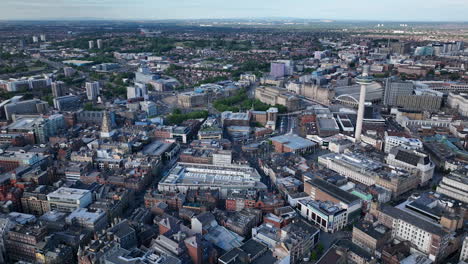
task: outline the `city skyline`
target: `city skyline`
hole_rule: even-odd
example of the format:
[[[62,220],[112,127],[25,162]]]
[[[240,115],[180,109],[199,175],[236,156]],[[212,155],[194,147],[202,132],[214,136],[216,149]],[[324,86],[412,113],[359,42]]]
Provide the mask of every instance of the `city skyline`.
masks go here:
[[[401,0],[389,1],[385,0],[378,3],[368,0],[359,0],[351,2],[340,0],[332,0],[325,3],[317,3],[304,0],[294,0],[285,5],[284,2],[260,0],[254,1],[241,0],[233,2],[223,3],[212,0],[207,0],[167,2],[144,0],[129,1],[125,0],[57,0],[5,0],[0,11],[0,17],[5,20],[87,19],[159,20],[174,19],[242,19],[267,18],[285,18],[352,20],[393,21],[455,21],[459,22],[468,20],[465,16],[468,12],[468,2],[463,0],[432,1],[415,0],[410,2]]]

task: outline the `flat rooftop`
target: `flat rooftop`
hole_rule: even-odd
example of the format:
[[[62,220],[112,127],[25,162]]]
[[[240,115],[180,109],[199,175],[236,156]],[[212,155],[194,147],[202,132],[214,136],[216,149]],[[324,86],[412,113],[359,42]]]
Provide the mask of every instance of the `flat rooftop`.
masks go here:
[[[328,118],[323,117],[323,118],[317,118],[318,124],[321,130],[339,130],[339,128],[335,119],[333,118]]]
[[[250,116],[249,113],[234,113],[229,111],[221,113],[221,117],[222,119],[237,120],[246,120],[246,121],[250,120]]]
[[[95,222],[105,215],[104,211],[100,210],[95,210],[97,211],[91,210],[91,211],[86,208],[80,208],[75,210],[66,217],[66,221],[69,222],[76,218],[88,222]]]
[[[345,210],[334,204],[330,202],[317,201],[310,199],[312,198],[307,198],[299,201],[301,203],[312,209],[312,208],[321,212],[326,215],[335,215],[341,212],[345,211]]]
[[[468,169],[459,169],[446,176],[445,177],[455,181],[457,181],[464,184],[468,184]]]
[[[179,162],[169,171],[168,175],[161,180],[159,184],[182,185],[199,185],[222,186],[255,186],[256,182],[260,182],[261,177],[255,169],[249,166],[237,165],[223,165],[225,166],[206,164],[184,163]]]
[[[443,236],[449,233],[443,229],[443,228],[435,224],[414,215],[398,208],[388,205],[384,205],[381,211],[384,213],[389,215],[394,218],[399,219],[410,224],[419,228],[429,233],[436,234],[440,236]]]
[[[355,153],[338,154],[334,153],[329,153],[331,154],[326,154],[319,157],[325,159],[333,160],[336,162],[344,163],[351,167],[353,167],[359,169],[365,169],[371,171],[375,171],[383,167],[385,165],[379,162],[375,161],[374,161],[362,155]]]
[[[10,130],[32,130],[36,125],[40,124],[40,122],[44,120],[43,118],[39,117],[35,118],[21,118],[7,126],[7,129]]]
[[[69,64],[80,65],[84,65],[94,63],[93,61],[77,60],[67,60],[62,62],[65,64]]]
[[[365,222],[357,222],[354,226],[354,228],[356,228],[360,230],[370,236],[378,240],[382,239],[388,231],[390,230],[381,224],[379,224],[374,226],[373,223]]]
[[[167,143],[159,141],[155,141],[150,144],[144,147],[142,151],[143,154],[148,155],[160,156],[166,152],[172,145],[172,143]]]
[[[49,197],[68,198],[66,199],[78,200],[89,193],[92,193],[88,190],[78,189],[65,187],[61,187],[55,191],[48,194],[47,196]]]
[[[318,188],[322,191],[327,193],[337,199],[346,203],[352,203],[360,199],[356,196],[348,192],[341,189],[337,186],[326,181],[318,178],[316,178],[309,181],[307,182]]]
[[[410,145],[417,145],[422,146],[423,143],[419,139],[415,138],[410,138],[395,136],[386,136],[386,139],[393,140],[397,140],[403,143]]]
[[[285,145],[290,148],[293,149],[301,149],[309,147],[313,147],[317,145],[317,144],[307,139],[300,137],[296,135],[282,135],[275,137],[271,138],[272,141],[275,141]]]

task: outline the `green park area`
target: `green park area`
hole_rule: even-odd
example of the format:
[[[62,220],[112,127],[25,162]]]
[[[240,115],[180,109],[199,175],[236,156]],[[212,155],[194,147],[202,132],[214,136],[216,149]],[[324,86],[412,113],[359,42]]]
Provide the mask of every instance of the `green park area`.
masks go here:
[[[208,111],[204,110],[199,111],[195,111],[187,113],[182,113],[181,109],[174,109],[172,113],[165,118],[165,123],[169,125],[178,125],[187,120],[194,119],[200,119],[200,118],[204,119],[208,117]]]
[[[236,95],[216,100],[213,103],[213,107],[220,112],[228,111],[237,112],[246,111],[252,109],[256,111],[265,111],[269,109],[269,108],[273,106],[262,102],[257,99],[251,99],[247,97],[247,92],[243,89]],[[274,105],[274,107],[277,107],[280,113],[287,112],[287,108],[282,105]]]

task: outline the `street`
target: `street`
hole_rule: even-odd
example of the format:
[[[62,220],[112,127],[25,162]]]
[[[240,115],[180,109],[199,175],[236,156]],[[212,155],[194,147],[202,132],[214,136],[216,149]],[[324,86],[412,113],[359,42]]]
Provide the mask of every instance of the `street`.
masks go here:
[[[281,134],[285,134],[290,133],[297,134],[298,124],[297,116],[293,115],[285,115],[279,117],[279,133]]]
[[[320,233],[320,242],[324,247],[324,252],[327,250],[334,244],[338,241],[344,239],[351,239],[352,237],[352,232],[350,231],[344,231],[343,230],[333,233],[329,233],[322,231]]]

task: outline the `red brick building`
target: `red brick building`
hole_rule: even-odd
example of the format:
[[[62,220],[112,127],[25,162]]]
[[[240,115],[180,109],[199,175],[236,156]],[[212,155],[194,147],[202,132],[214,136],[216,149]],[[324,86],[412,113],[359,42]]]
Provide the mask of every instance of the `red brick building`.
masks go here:
[[[317,144],[307,139],[300,137],[296,135],[284,135],[280,136],[274,137],[270,139],[274,147],[276,152],[280,153],[284,153],[291,152],[297,154],[301,154],[313,152],[317,145]]]
[[[225,199],[225,206],[227,211],[239,211],[245,208],[250,208],[259,209],[263,211],[261,212],[267,213],[271,213],[277,208],[284,206],[284,200],[277,195],[271,193],[261,194],[257,197],[249,196],[242,197],[238,196],[231,196]]]
[[[154,192],[156,191],[149,191],[145,194],[144,201],[145,201],[145,205],[147,208],[151,208],[157,204],[157,203],[162,202],[166,203],[169,207],[171,209],[177,210],[181,208],[185,202],[186,198],[187,197],[183,194],[179,193],[163,193],[165,194]]]

